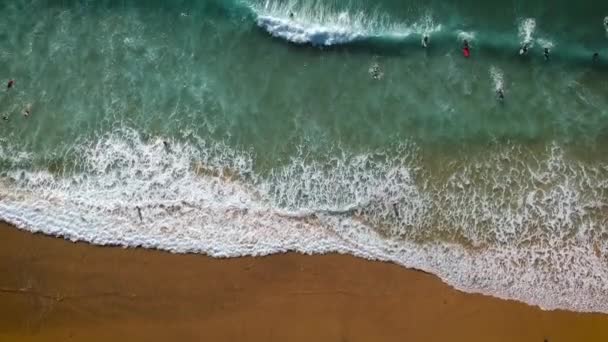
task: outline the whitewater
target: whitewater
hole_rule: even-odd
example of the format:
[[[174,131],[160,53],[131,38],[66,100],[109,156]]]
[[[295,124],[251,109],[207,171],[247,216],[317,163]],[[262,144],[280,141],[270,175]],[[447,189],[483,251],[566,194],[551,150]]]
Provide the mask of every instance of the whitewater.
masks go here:
[[[196,138],[197,145],[172,141],[166,144],[159,137],[146,142],[134,131],[125,129],[105,136],[95,143],[79,147],[79,173],[55,175],[43,170],[16,169],[2,174],[0,218],[23,229],[96,244],[163,249],[178,253],[201,253],[216,257],[258,256],[289,251],[305,253],[346,253],[373,260],[383,260],[433,273],[460,290],[519,300],[545,308],[608,312],[608,275],[605,258],[608,253],[608,241],[601,213],[605,209],[606,165],[592,167],[566,161],[559,147],[553,146],[535,166],[520,160],[526,156],[513,148],[503,148],[492,160],[453,168],[442,184],[420,184],[420,178],[426,172],[416,165],[413,146],[402,146],[398,157],[386,157],[381,154],[349,155],[324,163],[306,161],[303,152],[288,164],[265,175],[257,175],[253,169],[254,156]],[[27,163],[28,153],[22,151],[16,163]],[[452,232],[442,238],[430,239],[432,233]]]

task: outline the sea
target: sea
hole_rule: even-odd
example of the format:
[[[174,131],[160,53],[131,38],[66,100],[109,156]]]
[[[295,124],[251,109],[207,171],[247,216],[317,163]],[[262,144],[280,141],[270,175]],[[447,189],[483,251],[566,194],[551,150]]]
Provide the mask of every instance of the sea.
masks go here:
[[[308,254],[339,253],[388,262],[432,273],[459,290],[521,301],[547,309],[608,313],[608,1],[454,0],[0,0],[0,219],[25,230],[93,244],[160,249],[178,253],[198,253],[219,258],[266,255],[291,251]],[[466,39],[471,56],[462,55]]]

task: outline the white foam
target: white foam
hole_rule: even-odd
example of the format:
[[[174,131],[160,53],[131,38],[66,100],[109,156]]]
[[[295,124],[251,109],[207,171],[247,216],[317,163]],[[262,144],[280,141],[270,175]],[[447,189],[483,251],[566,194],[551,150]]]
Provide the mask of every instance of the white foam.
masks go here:
[[[492,79],[494,87],[494,91],[504,90],[504,86],[503,71],[498,68],[494,66],[491,66],[490,71],[490,75]]]
[[[284,166],[259,175],[254,168],[254,155],[188,136],[182,142],[170,141],[167,148],[160,139],[145,142],[135,131],[123,129],[78,147],[79,163],[77,170],[57,174],[14,166],[2,173],[0,192],[0,218],[25,229],[98,244],[114,244],[166,249],[175,252],[196,252],[218,257],[268,254],[291,250],[307,253],[342,252],[372,259],[385,260],[434,273],[461,290],[521,300],[545,308],[608,312],[608,244],[606,240],[605,214],[608,168],[604,165],[586,165],[567,160],[557,144],[545,152],[533,153],[514,146],[494,150],[469,160],[445,161],[441,177],[432,177],[418,164],[415,146],[404,144],[390,154],[384,151],[355,155],[341,150],[312,160],[304,148]]]
[[[538,38],[537,41],[542,48],[545,49],[543,48],[551,49],[555,47],[555,46],[554,42],[548,39],[542,38]]]
[[[475,32],[471,31],[466,31],[458,30],[457,33],[457,38],[460,42],[464,42],[462,41],[466,40],[470,43],[475,40],[476,34]]]
[[[283,18],[276,18],[269,16],[258,16],[257,21],[258,25],[268,31],[272,36],[285,39],[291,42],[300,44],[309,43],[316,45],[323,45],[328,46],[352,42],[362,38],[366,37],[365,32],[359,32],[347,27],[333,26],[326,26],[315,24],[302,23]]]
[[[536,28],[536,22],[534,18],[527,18],[522,20],[519,26],[518,25],[519,36],[521,40],[521,45],[527,44],[529,48],[533,46],[533,36],[535,32]]]
[[[312,5],[308,7],[297,7],[293,4],[268,1],[262,6],[252,5],[251,9],[256,16],[257,24],[273,36],[298,44],[310,44],[320,46],[329,46],[354,42],[360,40],[378,38],[403,39],[415,33],[428,35],[441,30],[441,25],[436,25],[430,15],[425,16],[418,22],[414,22],[409,25],[392,23],[389,18],[374,14],[359,12],[340,11],[330,6]]]

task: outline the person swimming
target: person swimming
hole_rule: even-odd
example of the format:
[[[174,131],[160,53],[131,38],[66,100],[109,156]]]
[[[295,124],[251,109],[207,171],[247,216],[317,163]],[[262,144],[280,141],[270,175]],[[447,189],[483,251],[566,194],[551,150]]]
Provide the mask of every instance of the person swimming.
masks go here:
[[[9,80],[7,85],[7,89],[11,89],[15,84],[15,80],[11,79],[12,80]]]
[[[549,48],[544,48],[544,57],[545,61],[548,61],[549,59]]]
[[[289,14],[289,18],[292,19],[294,18],[294,13],[290,11]]]
[[[504,92],[502,88],[498,88],[496,91],[497,97],[498,100],[502,102],[504,101]]]
[[[22,113],[23,116],[27,118],[28,117],[30,116],[32,109],[32,108],[31,104],[27,104],[24,109]]]
[[[465,39],[463,42],[463,49],[462,47],[463,54],[466,58],[470,57],[470,49],[469,42]]]
[[[426,35],[425,35],[422,40],[422,44],[423,48],[427,48],[428,46],[429,41],[429,37]]]
[[[519,54],[522,55],[526,55],[528,51],[528,43],[524,43],[520,49]]]
[[[592,57],[592,60],[594,63],[599,61],[599,53],[597,52],[595,52]]]

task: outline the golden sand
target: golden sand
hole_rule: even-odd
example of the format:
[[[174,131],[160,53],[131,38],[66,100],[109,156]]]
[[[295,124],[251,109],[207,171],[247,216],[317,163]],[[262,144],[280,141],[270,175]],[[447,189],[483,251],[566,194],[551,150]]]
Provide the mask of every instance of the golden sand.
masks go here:
[[[6,225],[0,225],[0,341],[338,341],[465,341],[608,342],[608,315],[543,310],[520,303],[456,291],[432,275],[386,263],[368,261],[345,255],[308,256],[291,253],[258,258],[215,259],[199,255],[176,255],[160,251],[93,246],[21,231]]]

